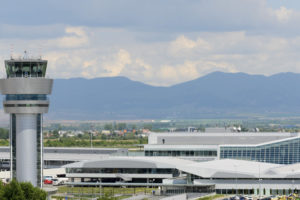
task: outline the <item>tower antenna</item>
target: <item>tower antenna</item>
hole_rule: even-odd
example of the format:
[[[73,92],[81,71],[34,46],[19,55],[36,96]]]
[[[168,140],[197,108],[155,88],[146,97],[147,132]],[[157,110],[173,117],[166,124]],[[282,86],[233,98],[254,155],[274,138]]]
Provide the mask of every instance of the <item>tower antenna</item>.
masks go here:
[[[27,50],[24,51],[24,55],[23,59],[28,59],[28,54]]]
[[[12,43],[10,46],[10,58],[13,59],[13,57],[14,45]]]
[[[40,45],[38,49],[38,53],[39,55],[38,54],[39,59],[42,59],[42,46]]]

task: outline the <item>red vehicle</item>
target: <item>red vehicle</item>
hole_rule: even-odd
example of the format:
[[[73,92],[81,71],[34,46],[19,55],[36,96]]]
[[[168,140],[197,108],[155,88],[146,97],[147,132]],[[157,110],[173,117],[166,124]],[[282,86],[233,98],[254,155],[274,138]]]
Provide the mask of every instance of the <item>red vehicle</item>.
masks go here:
[[[44,182],[44,184],[53,184],[53,181],[49,179],[45,179]]]

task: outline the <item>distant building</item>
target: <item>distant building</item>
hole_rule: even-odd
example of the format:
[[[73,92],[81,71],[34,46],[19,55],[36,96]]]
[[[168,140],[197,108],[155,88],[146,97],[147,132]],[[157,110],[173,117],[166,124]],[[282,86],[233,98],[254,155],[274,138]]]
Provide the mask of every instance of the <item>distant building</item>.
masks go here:
[[[109,130],[103,130],[102,129],[101,134],[108,135],[112,134],[111,133],[111,131]]]
[[[188,132],[197,132],[197,129],[194,127],[188,127]]]
[[[230,159],[248,160],[281,164],[291,164],[300,162],[300,136],[295,133],[257,133],[259,132],[252,133],[248,132],[238,133],[240,132],[232,133],[188,133],[184,132],[182,133],[151,133],[148,138],[148,144],[144,146],[144,150],[145,156],[164,156],[179,157],[192,160],[200,161],[231,158]]]
[[[123,148],[94,148],[64,147],[44,147],[44,168],[58,168],[64,165],[85,160],[96,160],[101,158],[110,156],[114,155],[123,156],[128,156],[128,150]],[[10,169],[10,147],[0,147],[0,170],[2,171]]]
[[[234,132],[232,128],[233,127],[207,127],[206,129],[205,127],[205,132],[208,133],[221,133],[230,132]]]

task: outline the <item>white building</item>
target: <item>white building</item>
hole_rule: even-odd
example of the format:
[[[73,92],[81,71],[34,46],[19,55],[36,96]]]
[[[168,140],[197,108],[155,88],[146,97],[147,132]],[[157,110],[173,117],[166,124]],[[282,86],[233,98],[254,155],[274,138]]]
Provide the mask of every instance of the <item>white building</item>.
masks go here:
[[[199,161],[220,159],[224,159],[228,158],[231,159],[250,160],[270,163],[283,164],[291,164],[300,162],[300,136],[296,133],[286,133],[280,132],[268,133],[254,132],[252,133],[248,132],[230,133],[226,132],[222,133],[190,133],[183,132],[179,133],[151,133],[148,139],[148,144],[144,146],[145,156],[165,156],[177,157]]]
[[[203,162],[199,162],[167,157],[112,157],[93,161],[85,161],[66,165],[66,175],[70,180],[70,185],[92,185],[115,186],[151,186],[160,187],[165,192],[177,190],[184,192],[205,192],[214,191],[225,194],[235,194],[235,193],[263,195],[278,194],[286,194],[300,190],[300,164],[284,165],[237,160],[226,159]]]

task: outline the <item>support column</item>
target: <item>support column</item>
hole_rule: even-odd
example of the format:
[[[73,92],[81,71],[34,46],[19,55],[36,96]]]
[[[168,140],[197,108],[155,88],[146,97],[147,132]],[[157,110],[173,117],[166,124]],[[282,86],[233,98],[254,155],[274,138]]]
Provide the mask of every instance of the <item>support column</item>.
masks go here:
[[[16,177],[19,182],[31,182],[35,186],[37,186],[37,153],[36,149],[37,145],[37,120],[36,114],[16,114],[16,147],[17,145],[16,152]]]

